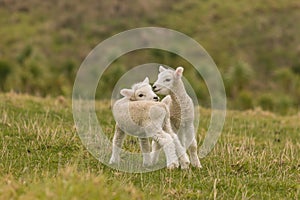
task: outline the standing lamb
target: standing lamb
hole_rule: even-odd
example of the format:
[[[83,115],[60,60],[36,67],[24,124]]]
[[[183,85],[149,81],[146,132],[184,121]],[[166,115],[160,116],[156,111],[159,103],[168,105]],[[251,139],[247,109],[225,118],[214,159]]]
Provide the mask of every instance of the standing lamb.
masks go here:
[[[179,159],[182,168],[186,168],[188,166],[189,162],[188,156],[186,155],[185,150],[181,145],[179,140],[176,134],[172,132],[169,116],[169,112],[167,107],[164,103],[158,102],[158,97],[152,90],[147,77],[143,82],[133,85],[131,89],[124,89],[120,92],[124,97],[116,102],[113,107],[113,113],[117,123],[113,140],[113,150],[110,162],[111,164],[120,162],[120,152],[123,141],[125,137],[125,132],[133,134],[139,137],[141,149],[143,153],[143,165],[147,166],[151,165],[150,150],[149,142],[147,137],[152,137],[158,144],[162,146],[166,155],[167,167],[170,169],[178,167],[178,158],[176,154],[181,155]]]
[[[177,134],[182,144],[188,151],[190,158],[192,166],[199,168],[202,168],[197,152],[197,143],[195,135],[194,124],[194,106],[192,100],[189,96],[186,91],[182,80],[181,79],[184,70],[182,67],[178,67],[175,71],[170,69],[166,69],[160,65],[159,69],[158,80],[154,83],[153,88],[156,93],[163,95],[168,95],[161,101],[168,105],[170,112],[170,116],[172,127]],[[154,150],[158,148],[157,143],[153,142],[152,144],[153,148],[152,151],[157,152]],[[156,156],[157,158],[158,154],[156,154],[152,160],[156,160],[155,156]]]

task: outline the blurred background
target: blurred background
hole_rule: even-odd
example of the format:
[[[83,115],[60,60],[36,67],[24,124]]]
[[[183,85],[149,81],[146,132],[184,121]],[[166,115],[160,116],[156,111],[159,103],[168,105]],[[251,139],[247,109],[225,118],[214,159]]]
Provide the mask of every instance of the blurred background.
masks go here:
[[[122,31],[138,27],[155,26],[173,29],[181,32],[193,38],[203,46],[214,60],[222,74],[226,90],[229,108],[241,110],[260,108],[282,114],[293,114],[300,111],[300,0],[278,0],[250,1],[187,0],[183,1],[175,0],[144,1],[142,0],[130,1],[112,0],[108,1],[90,0],[83,1],[53,0],[46,1],[34,0],[0,0],[0,91],[22,93],[40,96],[60,96],[71,97],[74,79],[82,61],[95,46],[107,38]],[[187,61],[174,54],[159,50],[140,50],[126,54],[115,61],[105,72],[103,80],[98,86],[106,89],[96,96],[100,98],[110,98],[115,84],[122,75],[132,67],[146,63],[162,63],[175,68],[180,65],[186,67],[184,74],[194,88],[202,106],[210,106],[210,98],[204,82],[199,85],[200,76],[196,73]],[[193,83],[197,83],[197,88]]]

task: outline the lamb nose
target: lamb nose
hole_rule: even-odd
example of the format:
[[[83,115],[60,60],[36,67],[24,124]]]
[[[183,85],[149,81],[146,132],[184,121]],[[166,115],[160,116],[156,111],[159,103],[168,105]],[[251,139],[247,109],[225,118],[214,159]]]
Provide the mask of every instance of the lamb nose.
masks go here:
[[[157,86],[152,86],[153,89],[157,88],[155,87]]]
[[[159,97],[158,98],[157,96],[152,98],[157,101],[159,100]]]

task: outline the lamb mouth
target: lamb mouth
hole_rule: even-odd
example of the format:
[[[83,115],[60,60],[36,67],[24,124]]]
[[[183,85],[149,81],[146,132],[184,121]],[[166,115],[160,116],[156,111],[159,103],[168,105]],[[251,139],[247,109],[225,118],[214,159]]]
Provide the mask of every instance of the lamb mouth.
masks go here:
[[[162,89],[155,89],[154,92],[157,92],[161,90]]]

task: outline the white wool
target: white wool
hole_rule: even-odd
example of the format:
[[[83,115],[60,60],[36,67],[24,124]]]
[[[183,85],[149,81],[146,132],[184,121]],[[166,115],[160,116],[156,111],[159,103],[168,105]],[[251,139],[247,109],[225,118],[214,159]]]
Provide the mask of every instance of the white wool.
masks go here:
[[[152,100],[157,100],[156,95],[151,88],[147,77],[143,82],[134,84],[131,89],[125,89],[121,90],[121,94],[125,97],[116,101],[113,107],[113,111],[114,117],[117,123],[115,133],[113,140],[113,150],[110,162],[111,164],[115,163],[119,163],[120,159],[119,155],[123,140],[124,140],[125,132],[133,134],[139,137],[141,147],[143,154],[143,164],[146,166],[152,164],[150,153],[150,145],[148,139],[144,137],[151,137],[158,145],[162,147],[166,156],[167,164],[168,169],[178,167],[178,156],[175,154],[184,155],[179,158],[180,164],[184,167],[190,163],[184,149],[180,144],[179,140],[176,134],[172,132],[169,116],[169,112],[168,107],[163,103]],[[144,98],[140,97],[144,95]]]
[[[201,168],[202,167],[197,153],[197,144],[194,127],[194,106],[192,100],[189,96],[186,91],[182,80],[181,79],[184,70],[182,67],[178,67],[175,71],[170,69],[166,69],[160,65],[158,78],[153,87],[155,92],[162,95],[167,95],[162,101],[169,107],[170,113],[170,117],[173,130],[176,132],[183,146],[188,150],[190,157],[191,163],[193,166]],[[157,144],[153,144],[154,151]]]

